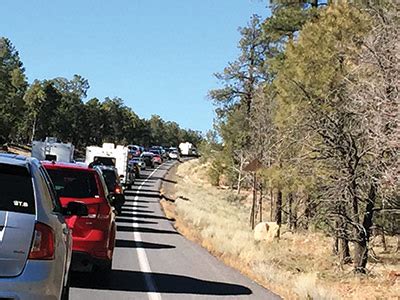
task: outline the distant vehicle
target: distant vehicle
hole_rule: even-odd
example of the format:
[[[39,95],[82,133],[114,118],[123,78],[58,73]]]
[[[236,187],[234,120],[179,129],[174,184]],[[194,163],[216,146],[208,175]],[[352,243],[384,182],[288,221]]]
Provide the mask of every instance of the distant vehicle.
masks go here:
[[[86,158],[85,163],[92,166],[97,165],[101,165],[112,166],[116,168],[120,177],[121,183],[125,186],[130,186],[134,183],[135,175],[136,174],[132,173],[128,166],[129,156],[129,148],[121,145],[116,146],[112,143],[104,143],[102,147],[92,146],[86,148]]]
[[[129,172],[132,174],[134,174],[135,178],[140,178],[140,174],[141,168],[137,160],[130,160],[128,163]]]
[[[188,142],[184,142],[186,143],[180,143],[179,148],[180,152],[182,156],[198,156],[198,154],[197,150],[193,144]]]
[[[48,137],[43,141],[33,141],[32,146],[32,151],[31,156],[41,161],[48,160],[46,161],[69,162],[73,162],[74,152],[74,146],[70,143],[63,143],[57,140],[57,138],[52,137]]]
[[[95,166],[100,172],[102,175],[105,181],[108,191],[112,196],[110,198],[112,202],[111,204],[115,207],[119,215],[122,211],[121,210],[125,202],[125,197],[124,193],[116,168],[111,166],[105,166],[101,165],[99,166]]]
[[[146,168],[146,164],[143,158],[141,157],[135,157],[131,159],[129,163],[132,163],[130,162],[137,164],[140,168],[141,170],[145,170]]]
[[[168,158],[166,150],[161,146],[152,146],[149,150],[149,151],[160,155],[162,159],[164,159]]]
[[[167,149],[168,152],[177,151],[178,151],[180,150],[176,147],[171,147]]]
[[[141,155],[141,156],[145,163],[147,167],[155,168],[154,167],[154,153],[150,152],[143,152]]]
[[[0,211],[0,299],[67,299],[69,290],[69,269],[72,251],[72,235],[64,219],[66,215],[70,216],[74,215],[79,216],[87,215],[87,210],[83,204],[72,201],[64,209],[61,205],[46,171],[37,159],[7,154],[0,154],[0,188],[1,192]]]
[[[180,157],[180,155],[178,151],[176,150],[172,151],[169,153],[169,158],[171,159],[178,160]]]
[[[153,160],[155,165],[161,165],[163,163],[163,159],[160,154],[154,154]]]
[[[163,162],[164,157],[161,150],[160,149],[156,149],[152,148],[148,151],[152,153],[153,153],[155,157],[159,157],[155,159],[159,165],[160,164]]]
[[[83,271],[101,270],[106,272],[111,270],[116,232],[115,215],[114,210],[111,205],[112,197],[108,192],[105,181],[97,169],[87,167],[75,164],[48,162],[44,162],[43,164],[50,176],[63,207],[68,207],[71,201],[78,201],[86,205],[88,214],[85,216],[65,218],[68,225],[72,230],[73,240],[73,252],[71,268],[74,270]]]
[[[131,153],[131,157],[129,158],[134,157],[139,157],[141,155],[142,151],[140,147],[141,146],[133,145],[128,145],[127,147],[129,150],[130,155]]]

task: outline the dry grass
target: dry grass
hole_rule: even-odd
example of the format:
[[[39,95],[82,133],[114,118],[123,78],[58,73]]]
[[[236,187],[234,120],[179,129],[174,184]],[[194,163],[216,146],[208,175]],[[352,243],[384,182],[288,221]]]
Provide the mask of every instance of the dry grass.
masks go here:
[[[248,224],[249,204],[245,196],[243,201],[226,201],[234,198],[229,190],[213,187],[208,182],[206,173],[208,165],[201,165],[196,159],[180,165],[177,169],[174,179],[178,182],[174,187],[174,195],[168,196],[177,199],[174,203],[163,201],[163,206],[168,216],[176,218],[176,228],[187,237],[197,241],[215,255],[255,280],[286,298],[315,299],[400,299],[400,285],[399,280],[391,281],[388,277],[388,273],[394,270],[399,271],[399,257],[395,258],[385,264],[375,263],[369,277],[356,277],[352,275],[350,266],[344,270],[340,270],[335,257],[331,255],[331,240],[320,233],[314,233],[308,232],[292,234],[283,230],[281,241],[268,244],[254,241],[252,232]],[[377,256],[385,257],[380,250],[376,248]]]

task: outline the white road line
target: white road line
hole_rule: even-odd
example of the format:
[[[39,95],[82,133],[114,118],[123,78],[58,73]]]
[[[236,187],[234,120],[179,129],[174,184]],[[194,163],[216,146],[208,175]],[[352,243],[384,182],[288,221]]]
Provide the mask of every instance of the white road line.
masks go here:
[[[151,275],[152,271],[144,248],[136,247],[137,254],[139,262],[141,272],[143,272],[147,289],[148,289],[147,295],[149,300],[161,300],[161,294],[157,292],[157,288],[155,283]],[[139,193],[144,185],[148,180],[161,166],[161,165],[155,169],[141,184],[137,189],[133,204],[135,207],[139,198]],[[135,242],[143,242],[140,232],[134,230],[134,238]],[[138,228],[139,224],[134,221],[133,226],[134,228]],[[132,208],[134,216],[136,214],[134,206]]]

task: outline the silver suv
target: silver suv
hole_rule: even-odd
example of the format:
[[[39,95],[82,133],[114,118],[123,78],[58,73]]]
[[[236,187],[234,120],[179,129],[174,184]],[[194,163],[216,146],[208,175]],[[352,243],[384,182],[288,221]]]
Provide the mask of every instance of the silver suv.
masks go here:
[[[64,215],[87,215],[87,207],[83,204],[75,202],[63,209],[55,193],[47,173],[40,163],[35,159],[6,154],[0,154],[0,299],[67,299],[69,289],[68,274],[71,257],[72,238],[71,233],[64,220]]]

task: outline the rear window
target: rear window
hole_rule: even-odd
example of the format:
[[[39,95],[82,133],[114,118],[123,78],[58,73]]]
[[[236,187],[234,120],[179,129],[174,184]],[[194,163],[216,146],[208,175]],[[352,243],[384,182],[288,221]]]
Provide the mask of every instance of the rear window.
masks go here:
[[[115,171],[111,170],[102,170],[103,176],[105,180],[107,187],[109,191],[114,191],[115,187],[115,186],[118,181]]]
[[[99,196],[96,179],[95,177],[95,173],[91,172],[77,170],[59,169],[47,169],[47,171],[50,176],[54,186],[57,193],[60,197],[73,198],[93,198]]]
[[[35,204],[32,180],[31,176],[27,168],[19,166],[3,164],[0,164],[0,210],[14,212],[31,214],[35,214]]]
[[[96,165],[114,166],[115,166],[116,162],[116,159],[112,157],[95,157],[93,163],[91,164]]]

